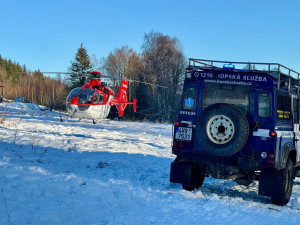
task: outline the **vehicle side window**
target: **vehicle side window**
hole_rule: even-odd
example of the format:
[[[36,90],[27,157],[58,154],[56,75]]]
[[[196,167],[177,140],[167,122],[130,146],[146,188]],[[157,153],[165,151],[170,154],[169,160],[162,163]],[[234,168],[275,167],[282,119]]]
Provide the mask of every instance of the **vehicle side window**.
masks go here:
[[[194,87],[187,87],[184,93],[183,108],[187,110],[193,110],[195,108],[195,104],[197,89]]]
[[[270,93],[264,92],[260,92],[258,96],[258,116],[261,117],[266,118],[271,116],[271,98]]]
[[[289,96],[277,94],[277,102],[276,100],[277,106],[277,117],[279,121],[291,121],[291,97]]]
[[[299,124],[299,100],[294,98],[293,101],[293,114],[294,124]]]

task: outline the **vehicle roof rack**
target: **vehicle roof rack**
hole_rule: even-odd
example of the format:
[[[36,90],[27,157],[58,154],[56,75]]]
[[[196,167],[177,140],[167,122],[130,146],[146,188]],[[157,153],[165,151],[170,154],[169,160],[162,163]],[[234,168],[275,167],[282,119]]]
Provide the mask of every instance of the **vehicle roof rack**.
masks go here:
[[[300,83],[299,79],[300,73],[278,63],[268,63],[246,62],[225,61],[215,60],[211,60],[199,59],[189,58],[189,68],[193,68],[201,70],[224,70],[223,64],[235,65],[233,71],[244,72],[261,73],[266,74],[273,78],[277,82],[277,86],[278,90],[282,86],[282,82],[286,82],[288,85],[288,91],[291,91],[291,89],[296,89],[298,94],[299,92]]]

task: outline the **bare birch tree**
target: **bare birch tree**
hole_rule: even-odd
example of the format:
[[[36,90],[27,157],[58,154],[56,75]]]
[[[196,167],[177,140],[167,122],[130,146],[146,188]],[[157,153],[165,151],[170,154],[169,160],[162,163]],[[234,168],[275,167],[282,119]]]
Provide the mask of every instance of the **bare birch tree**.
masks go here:
[[[163,35],[162,33],[157,33],[151,32],[144,35],[144,40],[142,57],[143,69],[143,78],[146,82],[150,82],[159,85],[165,86],[167,88],[165,89],[153,86],[147,87],[147,94],[146,98],[148,103],[145,110],[148,109],[147,113],[154,112],[153,116],[159,121],[171,121],[175,120],[179,104],[181,91],[185,68],[187,62],[182,50],[180,42],[177,38],[172,38],[167,35]]]

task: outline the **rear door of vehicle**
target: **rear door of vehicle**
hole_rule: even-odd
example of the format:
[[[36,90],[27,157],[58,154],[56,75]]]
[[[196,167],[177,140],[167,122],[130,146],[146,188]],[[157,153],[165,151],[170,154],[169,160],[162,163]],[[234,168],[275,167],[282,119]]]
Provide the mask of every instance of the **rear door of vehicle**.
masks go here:
[[[187,81],[186,83],[185,81],[181,102],[181,106],[179,112],[178,121],[180,121],[179,126],[175,126],[174,133],[174,141],[179,142],[183,142],[181,149],[185,151],[192,151],[193,149],[193,140],[195,137],[195,132],[194,125],[196,122],[196,110],[198,109],[199,83],[201,82],[195,81]]]
[[[271,138],[270,134],[274,129],[274,118],[276,115],[274,108],[274,94],[272,89],[268,89],[264,90],[258,89],[260,90],[254,90],[254,94],[253,98],[255,99],[254,104],[253,121],[251,124],[251,126],[253,133],[252,149],[259,159],[263,159],[261,157],[262,152],[266,152],[268,154],[274,154],[275,146],[275,141]],[[265,160],[267,160],[267,156]]]

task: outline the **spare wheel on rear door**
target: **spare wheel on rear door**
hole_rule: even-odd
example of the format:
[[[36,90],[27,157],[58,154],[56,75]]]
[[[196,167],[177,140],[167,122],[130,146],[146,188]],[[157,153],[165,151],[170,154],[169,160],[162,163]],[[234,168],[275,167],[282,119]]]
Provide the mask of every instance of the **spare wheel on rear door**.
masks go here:
[[[199,117],[196,128],[196,133],[197,139],[199,143],[209,154],[217,156],[230,156],[238,152],[243,148],[246,143],[248,139],[249,131],[249,125],[246,117],[242,111],[236,107],[232,105],[223,103],[220,103],[211,105],[205,109],[200,117]]]

